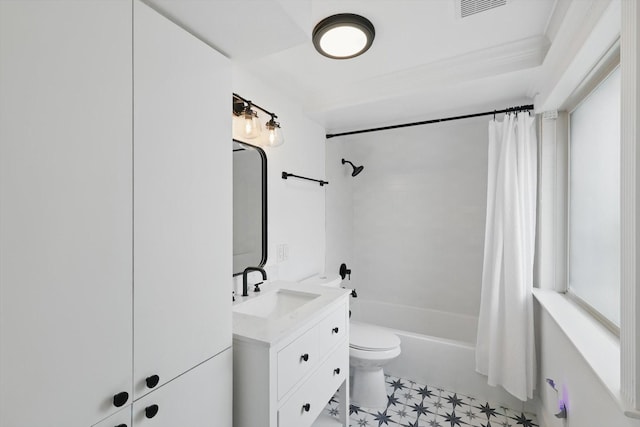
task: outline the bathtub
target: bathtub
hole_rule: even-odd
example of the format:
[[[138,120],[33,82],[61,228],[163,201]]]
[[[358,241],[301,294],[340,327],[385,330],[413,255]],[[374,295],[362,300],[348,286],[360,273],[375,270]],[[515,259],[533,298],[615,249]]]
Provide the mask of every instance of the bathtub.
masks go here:
[[[535,409],[532,402],[526,405],[500,388],[487,385],[485,377],[475,372],[475,345],[477,325],[477,317],[475,317],[356,298],[351,300],[352,319],[377,325],[389,329],[401,338],[401,355],[384,367],[385,374],[412,380],[418,383],[437,387],[505,406],[517,410],[526,410]]]

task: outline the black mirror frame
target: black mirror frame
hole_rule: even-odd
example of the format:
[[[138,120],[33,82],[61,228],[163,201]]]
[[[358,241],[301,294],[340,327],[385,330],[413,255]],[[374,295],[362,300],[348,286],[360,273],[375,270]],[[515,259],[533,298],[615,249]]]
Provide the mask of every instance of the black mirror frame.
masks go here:
[[[260,147],[233,138],[233,142],[255,149],[260,156],[262,168],[262,192],[261,190],[262,202],[262,256],[258,266],[256,267],[262,267],[266,264],[268,257],[267,251],[268,247],[267,234],[268,217],[267,200],[267,157],[265,151]],[[243,274],[242,270],[241,272],[233,273],[233,277]]]

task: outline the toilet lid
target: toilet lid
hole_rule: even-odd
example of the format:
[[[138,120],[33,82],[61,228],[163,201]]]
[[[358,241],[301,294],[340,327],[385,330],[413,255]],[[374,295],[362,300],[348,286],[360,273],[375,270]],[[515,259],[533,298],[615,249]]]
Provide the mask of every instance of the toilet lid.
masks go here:
[[[390,350],[396,348],[400,345],[400,340],[398,336],[387,330],[373,325],[361,323],[354,321],[350,321],[350,347],[361,350],[368,350],[372,351],[381,350]]]

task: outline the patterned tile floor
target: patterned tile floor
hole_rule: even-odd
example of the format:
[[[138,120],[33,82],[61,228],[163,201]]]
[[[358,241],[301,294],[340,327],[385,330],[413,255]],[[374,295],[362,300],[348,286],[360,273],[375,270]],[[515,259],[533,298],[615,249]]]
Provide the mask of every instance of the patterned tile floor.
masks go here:
[[[406,379],[386,376],[387,394],[388,401],[386,409],[382,412],[352,405],[350,409],[350,427],[371,427],[392,426],[415,427],[463,427],[467,426],[478,427],[539,427],[533,414],[520,412],[487,402],[481,401],[468,396],[434,387],[419,384]],[[338,417],[338,406],[337,397],[333,397],[324,411],[327,415]]]

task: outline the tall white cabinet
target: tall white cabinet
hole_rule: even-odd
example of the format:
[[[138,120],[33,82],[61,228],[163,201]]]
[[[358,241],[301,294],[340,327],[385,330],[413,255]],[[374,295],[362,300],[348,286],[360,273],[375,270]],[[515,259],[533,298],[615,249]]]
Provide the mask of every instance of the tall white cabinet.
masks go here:
[[[4,0],[0,2],[0,427],[77,426],[231,426],[231,311],[227,285],[231,274],[231,166],[229,108],[231,89],[229,62],[223,56],[137,0],[34,1]],[[155,416],[147,417],[146,408],[158,405]]]
[[[231,139],[229,103],[231,88],[230,67],[225,58],[142,3],[135,1],[134,7],[134,199],[134,394],[137,398],[149,390],[143,382],[148,376],[158,375],[162,383],[231,346],[231,299],[228,284],[232,275],[232,152],[227,144]]]
[[[110,401],[116,393],[131,389],[132,313],[132,95],[131,1],[81,2],[0,1],[0,427],[68,425],[88,425],[115,411]]]

